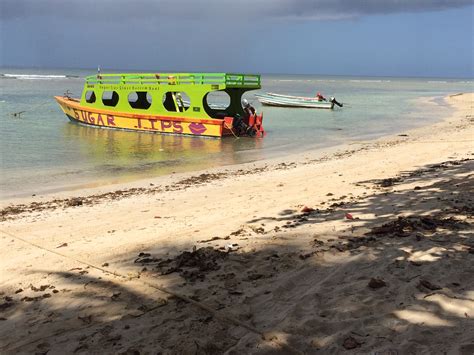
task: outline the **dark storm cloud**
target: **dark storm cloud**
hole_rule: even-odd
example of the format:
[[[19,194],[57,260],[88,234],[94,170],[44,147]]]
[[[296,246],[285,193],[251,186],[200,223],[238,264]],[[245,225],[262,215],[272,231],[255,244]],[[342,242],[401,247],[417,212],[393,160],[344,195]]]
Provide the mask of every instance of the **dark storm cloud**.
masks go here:
[[[462,7],[472,5],[472,0],[298,0],[285,2],[287,5],[287,15],[291,16],[312,17],[317,17],[319,15],[351,17],[368,15],[402,13],[419,12],[436,11]],[[285,15],[280,12],[279,15]]]
[[[193,20],[218,18],[230,22],[234,22],[257,17],[262,19],[285,18],[335,19],[378,14],[385,14],[436,11],[472,5],[472,0],[238,0],[120,0],[1,0],[0,16],[3,20],[36,16],[59,16],[69,18],[80,18],[92,20],[113,20],[120,21],[125,18],[133,18],[147,20],[188,19]]]

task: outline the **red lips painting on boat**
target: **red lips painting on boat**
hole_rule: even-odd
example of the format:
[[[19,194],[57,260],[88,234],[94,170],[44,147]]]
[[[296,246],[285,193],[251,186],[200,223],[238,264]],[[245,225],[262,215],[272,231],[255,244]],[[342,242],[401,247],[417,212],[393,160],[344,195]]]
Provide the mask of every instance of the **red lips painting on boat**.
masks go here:
[[[188,126],[191,132],[196,135],[200,135],[204,133],[206,131],[206,127],[201,123],[192,123]]]

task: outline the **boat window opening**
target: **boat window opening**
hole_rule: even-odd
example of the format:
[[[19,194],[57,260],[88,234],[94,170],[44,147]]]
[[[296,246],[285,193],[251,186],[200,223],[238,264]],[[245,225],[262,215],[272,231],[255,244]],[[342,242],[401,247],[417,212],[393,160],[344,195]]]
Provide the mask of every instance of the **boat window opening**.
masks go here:
[[[231,98],[228,92],[224,91],[211,91],[204,96],[203,101],[203,105],[206,112],[210,117],[215,118],[219,118],[221,119],[232,114],[229,112],[233,110],[230,109],[231,103]]]
[[[115,91],[104,91],[102,97],[102,101],[105,106],[112,106],[112,107],[117,105],[119,100],[119,96],[117,92]]]
[[[87,91],[85,95],[86,102],[90,103],[94,103],[96,101],[96,97],[94,91]]]
[[[142,91],[138,91],[140,92],[131,92],[128,96],[128,102],[131,107],[137,109],[147,109],[151,106],[152,102],[152,97],[148,92]]]
[[[231,99],[228,93],[224,91],[211,91],[213,92],[209,92],[206,96],[206,101],[209,107],[214,109],[221,110],[225,110],[230,106],[231,100]]]
[[[165,109],[170,112],[183,112],[188,110],[191,105],[190,97],[184,92],[170,92],[165,93],[162,98],[162,102]]]

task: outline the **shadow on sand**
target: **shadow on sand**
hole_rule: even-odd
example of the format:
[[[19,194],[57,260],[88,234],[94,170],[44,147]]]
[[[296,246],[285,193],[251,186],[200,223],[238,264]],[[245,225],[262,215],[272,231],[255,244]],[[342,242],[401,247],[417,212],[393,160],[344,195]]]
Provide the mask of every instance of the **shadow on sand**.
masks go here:
[[[44,275],[44,284],[17,291],[1,289],[3,302],[0,306],[0,352],[5,353],[22,353],[215,354],[284,354],[295,352],[310,354],[343,352],[389,354],[452,352],[466,354],[474,353],[474,244],[472,223],[473,213],[473,160],[463,160],[433,165],[384,180],[359,182],[367,188],[368,194],[359,197],[333,196],[319,209],[307,208],[306,212],[286,210],[275,216],[250,220],[247,225],[223,238],[213,238],[198,244],[194,250],[166,255],[156,250],[138,250],[132,255],[123,255],[125,274],[120,278],[83,265],[64,272],[35,270]],[[154,285],[187,297],[210,308],[211,312],[157,289]],[[229,318],[247,324],[259,333],[233,323]]]

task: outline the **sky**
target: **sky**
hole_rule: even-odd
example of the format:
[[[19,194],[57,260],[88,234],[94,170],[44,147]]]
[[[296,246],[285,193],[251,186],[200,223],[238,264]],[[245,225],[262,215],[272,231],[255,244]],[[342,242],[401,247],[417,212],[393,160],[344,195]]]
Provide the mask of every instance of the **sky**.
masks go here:
[[[0,0],[0,67],[81,68],[94,68],[153,71],[226,72],[375,76],[448,77],[474,78],[474,0],[31,0]]]

